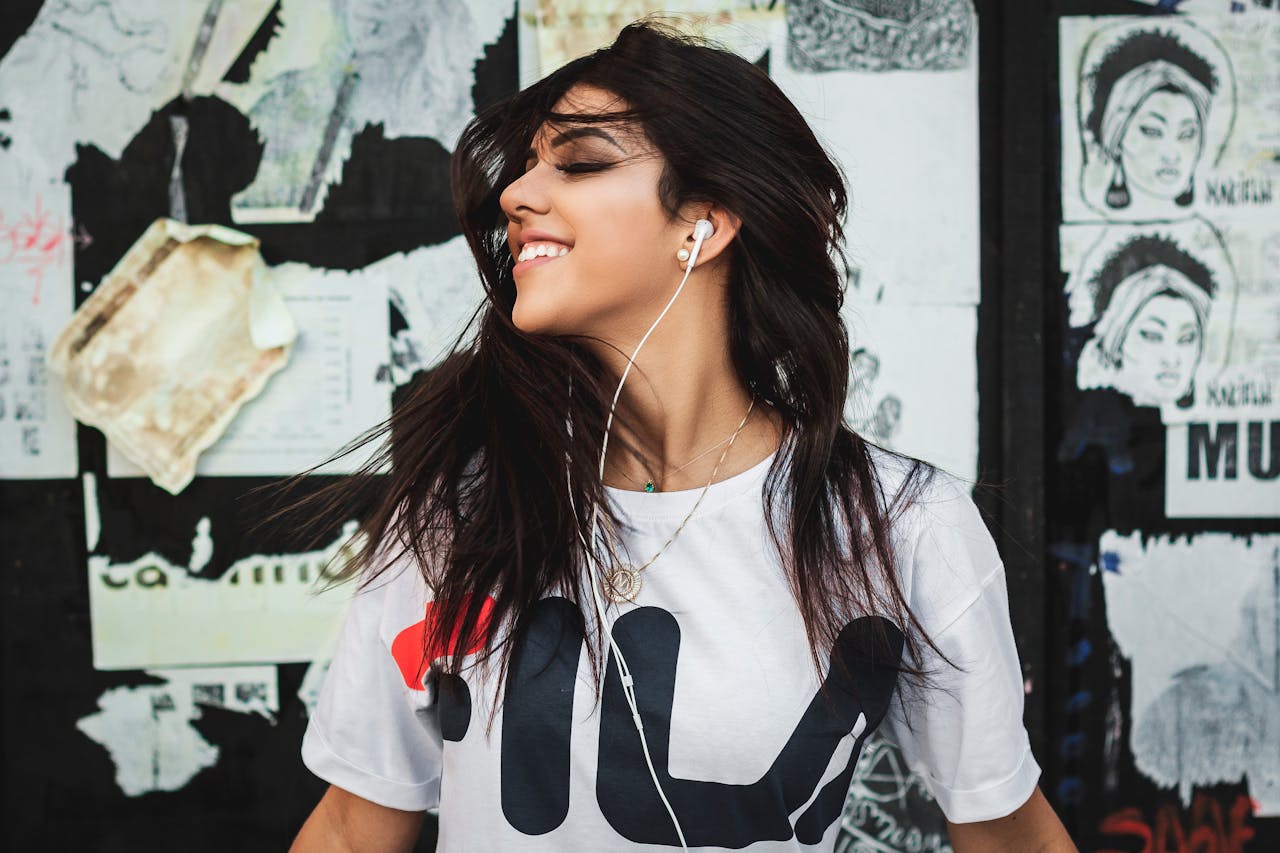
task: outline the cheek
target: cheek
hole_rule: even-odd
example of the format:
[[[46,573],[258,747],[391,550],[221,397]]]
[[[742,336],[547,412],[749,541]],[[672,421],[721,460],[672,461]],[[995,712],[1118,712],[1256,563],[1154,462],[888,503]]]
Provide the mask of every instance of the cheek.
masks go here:
[[[1136,334],[1130,334],[1125,340],[1121,350],[1123,365],[1127,368],[1138,367],[1150,361],[1154,352],[1158,349],[1158,345],[1148,341]]]
[[[1126,167],[1136,167],[1145,170],[1147,166],[1147,161],[1153,156],[1160,142],[1158,138],[1149,137],[1143,134],[1135,125],[1131,125],[1126,132],[1121,141],[1121,147],[1127,158]]]
[[[1198,158],[1200,150],[1200,142],[1198,138],[1179,141],[1179,149],[1185,165],[1193,165]]]

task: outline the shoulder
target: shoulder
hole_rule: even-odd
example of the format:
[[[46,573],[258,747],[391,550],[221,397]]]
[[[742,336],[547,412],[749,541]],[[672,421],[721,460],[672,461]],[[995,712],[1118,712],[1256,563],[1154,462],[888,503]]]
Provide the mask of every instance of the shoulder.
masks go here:
[[[972,496],[970,483],[940,468],[869,445],[869,451],[891,525],[897,571],[904,596],[926,623],[941,631],[983,593],[987,586],[1003,576],[1003,565],[994,540]]]

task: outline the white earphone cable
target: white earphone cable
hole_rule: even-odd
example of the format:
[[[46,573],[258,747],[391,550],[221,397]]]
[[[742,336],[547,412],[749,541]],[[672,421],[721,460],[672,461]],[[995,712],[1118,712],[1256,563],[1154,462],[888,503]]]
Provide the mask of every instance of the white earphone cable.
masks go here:
[[[673,823],[683,851],[688,849],[682,828],[659,780],[651,758],[635,694],[634,680],[625,659],[612,634],[612,623],[607,620],[604,604],[601,598],[593,548],[578,529],[578,537],[582,542],[587,559],[591,590],[596,614],[617,663],[625,697],[641,740],[642,748],[649,771],[659,795]],[[603,438],[598,475],[602,480],[609,432],[620,393],[635,359],[643,345],[679,295],[693,268],[704,240],[713,231],[708,220],[699,220],[695,227],[695,238],[682,281],[667,304],[643,336],[629,359],[613,398]],[[595,504],[592,508],[590,538],[592,543],[596,542],[599,506]],[[577,509],[573,501],[569,459],[566,453],[566,482],[569,488],[569,498],[576,519]],[[566,414],[566,427],[572,440],[572,420]]]

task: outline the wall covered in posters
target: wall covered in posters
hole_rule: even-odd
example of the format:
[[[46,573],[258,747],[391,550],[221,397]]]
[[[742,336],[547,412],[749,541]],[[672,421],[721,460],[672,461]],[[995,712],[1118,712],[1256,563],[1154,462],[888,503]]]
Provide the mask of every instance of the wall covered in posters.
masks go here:
[[[1056,21],[1060,140],[1060,225],[1057,230],[1056,350],[1045,353],[1059,387],[1048,502],[1049,556],[1066,583],[1065,663],[1060,720],[1058,804],[1079,827],[1081,850],[1266,850],[1280,839],[1276,743],[1280,576],[1280,298],[1277,258],[1280,188],[1280,15],[1273,4],[1186,0],[1180,3],[1058,4],[1070,13]]]
[[[285,528],[253,530],[256,488],[315,464],[388,415],[414,374],[438,361],[483,295],[449,209],[448,161],[460,131],[478,107],[603,42],[629,19],[657,10],[708,16],[700,26],[768,71],[801,108],[848,173],[853,187],[846,314],[855,351],[846,415],[865,434],[973,480],[978,475],[978,15],[971,0],[630,3],[549,2],[386,3],[379,0],[147,0],[126,4],[48,0],[18,4],[0,44],[0,481],[4,521],[5,839],[13,849],[283,849],[323,789],[300,763],[297,749],[347,603],[343,590],[314,594],[319,567],[352,536],[354,518],[313,551],[300,550]],[[866,749],[844,815],[841,850],[949,850],[940,811],[889,742]],[[320,472],[340,476],[366,460],[345,456]],[[904,208],[903,194],[931,201]]]
[[[0,37],[0,518],[4,526],[5,838],[14,849],[282,849],[321,791],[296,752],[345,601],[309,593],[318,566],[349,532],[337,527],[318,552],[299,549],[284,529],[251,533],[252,489],[315,463],[391,410],[414,373],[435,363],[481,294],[448,209],[448,158],[460,129],[478,106],[535,78],[653,4],[220,0],[116,4],[51,0],[22,3]],[[1046,574],[1063,582],[1044,610],[1064,641],[1043,651],[1052,667],[1028,688],[1049,698],[1045,790],[1085,850],[1270,850],[1280,846],[1276,749],[1280,324],[1280,5],[1262,0],[1053,0],[1039,14],[1050,50],[1030,58],[1005,41],[1001,4],[963,0],[686,3],[716,13],[712,32],[767,69],[808,117],[852,179],[847,317],[855,352],[847,415],[868,436],[974,479],[985,471],[978,436],[992,434],[1007,387],[979,389],[984,284],[998,223],[978,219],[979,202],[1025,189],[1006,185],[983,139],[1053,136],[1043,167],[1053,200],[1027,228],[1053,233],[1053,277],[997,283],[1001,290],[1044,286],[1050,298],[1022,333],[1045,336],[1047,375],[1048,435],[1006,434],[1048,448]],[[164,395],[136,396],[94,428],[76,424],[52,356],[74,312],[111,284],[123,260],[169,252],[222,284],[192,315],[278,318],[205,354],[180,333],[166,340],[206,379],[237,366],[262,373],[261,388],[227,395],[239,409],[188,467],[168,467],[103,434],[131,435],[140,404],[164,420]],[[887,742],[865,748],[842,819],[840,851],[947,850],[946,831],[921,779]],[[1016,108],[991,117],[992,92],[1019,79],[1052,79],[1051,122],[1027,126]],[[120,350],[151,339],[141,300],[98,315]],[[990,88],[979,87],[979,40],[1004,59]],[[227,229],[191,235],[183,225]]]

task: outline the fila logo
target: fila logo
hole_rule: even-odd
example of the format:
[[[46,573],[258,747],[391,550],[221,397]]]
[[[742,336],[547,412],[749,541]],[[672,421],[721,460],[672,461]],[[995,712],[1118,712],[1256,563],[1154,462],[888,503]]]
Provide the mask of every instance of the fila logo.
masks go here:
[[[840,815],[862,745],[886,714],[898,674],[893,665],[870,656],[878,621],[890,637],[896,665],[903,646],[903,633],[889,621],[873,615],[853,620],[840,632],[835,644],[847,663],[848,673],[830,672],[824,682],[828,697],[817,691],[772,766],[753,784],[731,784],[673,777],[667,770],[680,633],[675,616],[659,607],[640,607],[621,616],[614,625],[614,638],[630,665],[638,686],[637,699],[656,772],[691,846],[745,847],[758,841],[795,839],[804,844],[816,844]],[[563,597],[541,599],[526,615],[528,631],[512,652],[503,699],[501,759],[501,807],[509,825],[526,835],[543,835],[559,827],[568,815],[572,708],[583,637],[581,612]],[[649,774],[643,751],[610,651],[601,705],[596,796],[603,817],[622,836],[631,842],[680,847],[675,830]],[[470,695],[465,683],[455,676],[440,685],[438,697],[442,733],[448,742],[465,738],[470,720]],[[843,771],[818,791],[820,779],[844,737],[854,736],[854,747]],[[419,671],[397,655],[403,673]],[[809,802],[794,822],[788,817]],[[423,645],[419,632],[415,659]]]

